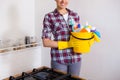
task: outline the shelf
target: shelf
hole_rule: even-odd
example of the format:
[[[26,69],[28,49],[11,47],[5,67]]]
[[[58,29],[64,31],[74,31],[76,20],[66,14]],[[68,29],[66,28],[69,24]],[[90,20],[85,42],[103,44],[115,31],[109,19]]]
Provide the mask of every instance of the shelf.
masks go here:
[[[16,46],[11,47],[3,48],[0,49],[0,53],[2,53],[10,51],[14,51],[24,49],[34,47],[40,46],[41,43],[38,43],[34,42],[34,43],[22,45]]]

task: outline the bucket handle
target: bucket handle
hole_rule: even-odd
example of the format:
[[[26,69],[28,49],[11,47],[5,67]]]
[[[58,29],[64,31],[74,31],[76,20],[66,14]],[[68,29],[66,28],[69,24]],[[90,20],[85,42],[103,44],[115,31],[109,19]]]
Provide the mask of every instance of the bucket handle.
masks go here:
[[[81,40],[89,40],[93,38],[94,38],[94,34],[91,38],[78,38],[71,34],[74,38]]]

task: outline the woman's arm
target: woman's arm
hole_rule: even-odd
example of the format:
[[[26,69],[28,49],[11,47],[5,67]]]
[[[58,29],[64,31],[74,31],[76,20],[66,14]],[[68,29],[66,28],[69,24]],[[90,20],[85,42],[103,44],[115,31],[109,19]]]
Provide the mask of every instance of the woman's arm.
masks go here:
[[[45,47],[58,48],[58,42],[56,41],[51,40],[47,38],[43,38],[42,40],[43,42],[43,46]]]

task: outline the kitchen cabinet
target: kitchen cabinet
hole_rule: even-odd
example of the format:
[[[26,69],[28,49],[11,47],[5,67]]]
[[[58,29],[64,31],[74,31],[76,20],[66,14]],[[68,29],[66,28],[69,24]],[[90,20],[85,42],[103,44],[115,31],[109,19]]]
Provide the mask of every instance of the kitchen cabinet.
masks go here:
[[[33,68],[41,66],[41,46],[37,46],[35,47],[31,47],[19,50],[12,50],[4,53],[0,53],[0,78],[3,79],[10,76],[11,75],[17,74],[23,72],[21,71],[25,71],[33,69]]]

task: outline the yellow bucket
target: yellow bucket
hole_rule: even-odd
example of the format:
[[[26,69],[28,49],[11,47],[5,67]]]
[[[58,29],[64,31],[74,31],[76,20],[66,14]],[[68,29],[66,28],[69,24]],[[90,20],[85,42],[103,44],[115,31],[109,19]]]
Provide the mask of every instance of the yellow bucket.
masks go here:
[[[73,46],[73,49],[75,53],[85,53],[90,52],[90,48],[91,46],[94,42],[94,34],[91,32],[71,32],[71,37],[72,41],[79,41],[80,45],[79,43],[79,46]]]

